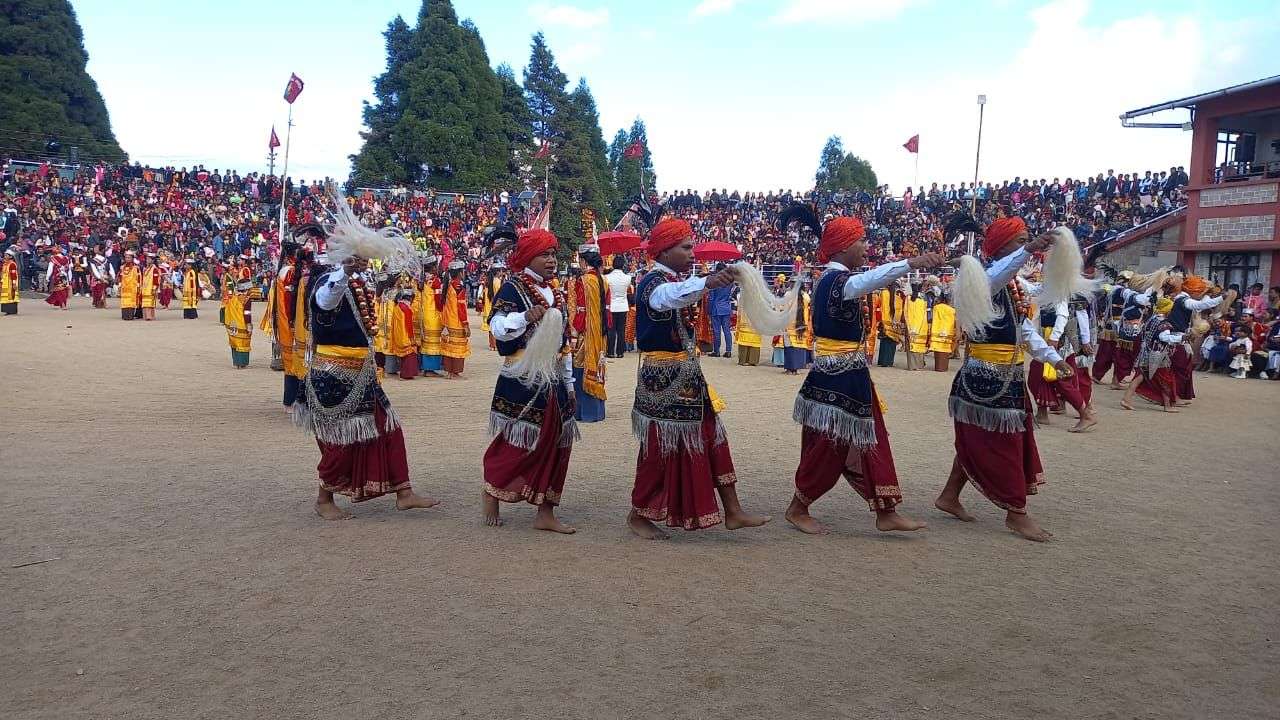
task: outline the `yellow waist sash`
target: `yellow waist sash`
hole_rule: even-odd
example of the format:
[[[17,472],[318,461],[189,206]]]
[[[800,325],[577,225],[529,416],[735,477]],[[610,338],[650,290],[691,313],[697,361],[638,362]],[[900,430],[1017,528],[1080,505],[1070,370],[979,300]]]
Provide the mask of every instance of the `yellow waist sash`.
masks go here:
[[[969,357],[982,361],[997,364],[1021,364],[1024,360],[1024,355],[1021,346],[1005,344],[977,344],[971,343],[969,347]]]
[[[864,350],[864,343],[857,341],[838,340],[820,337],[817,337],[815,344],[815,354],[820,357],[858,352]]]
[[[650,360],[658,362],[678,362],[688,360],[690,355],[684,351],[645,351],[640,353],[643,360]],[[704,381],[713,411],[718,414],[726,408],[726,404],[713,387],[704,377]]]
[[[334,359],[363,360],[367,357],[369,351],[367,347],[355,347],[324,344],[316,346],[314,352],[316,355]]]

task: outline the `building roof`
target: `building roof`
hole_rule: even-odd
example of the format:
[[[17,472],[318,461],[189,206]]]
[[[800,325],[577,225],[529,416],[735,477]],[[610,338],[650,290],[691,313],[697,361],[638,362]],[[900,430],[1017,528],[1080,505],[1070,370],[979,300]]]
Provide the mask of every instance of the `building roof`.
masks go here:
[[[1130,121],[1136,118],[1168,110],[1184,108],[1194,110],[1199,103],[1209,100],[1280,84],[1280,75],[1270,77],[1191,96],[1125,112],[1120,117],[1122,124],[1128,126]]]

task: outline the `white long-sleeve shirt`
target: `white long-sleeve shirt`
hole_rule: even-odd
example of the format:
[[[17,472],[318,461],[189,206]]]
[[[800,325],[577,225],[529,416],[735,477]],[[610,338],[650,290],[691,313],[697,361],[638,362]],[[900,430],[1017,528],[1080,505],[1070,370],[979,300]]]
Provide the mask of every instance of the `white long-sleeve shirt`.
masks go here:
[[[706,291],[706,277],[694,277],[683,281],[670,282],[662,283],[652,290],[649,296],[649,304],[652,309],[661,312],[683,308],[696,303]],[[659,263],[654,263],[654,269],[667,273],[675,274],[673,270]]]
[[[1061,301],[1054,306],[1055,320],[1049,339],[1054,342],[1060,341],[1068,323],[1069,317],[1068,303],[1065,301]]]
[[[1091,324],[1088,312],[1083,309],[1077,309],[1076,314],[1080,338],[1082,345],[1089,345],[1092,341],[1092,331]]]
[[[986,270],[991,290],[993,294],[1004,288],[1026,262],[1029,254],[1024,246],[996,261]],[[1056,364],[1062,361],[1062,357],[1045,340],[1029,318],[1024,318],[1018,328],[1021,343],[1026,345],[1033,358],[1047,364]]]
[[[890,285],[910,271],[909,261],[902,260],[897,262],[882,265],[860,274],[854,275],[847,279],[842,289],[842,297],[846,300],[853,299]],[[840,263],[832,261],[826,264],[827,270],[848,271],[847,267]]]
[[[996,261],[986,270],[993,294],[1005,286],[1018,272],[1027,261],[1029,254],[1025,247],[1020,247],[1019,249]]]
[[[517,339],[527,330],[529,322],[525,312],[515,313],[496,312],[489,322],[490,331],[496,339],[505,342]],[[571,354],[566,353],[563,359],[562,375],[571,393],[573,389],[573,360]],[[540,285],[536,287],[550,308],[546,312],[560,312],[553,308],[554,302],[554,294],[550,287]],[[523,272],[542,283],[542,278],[526,267]]]
[[[1217,297],[1205,297],[1199,300],[1192,299],[1188,293],[1184,291],[1177,294],[1174,298],[1175,303],[1180,299],[1185,299],[1184,306],[1194,312],[1210,309],[1215,307],[1223,301],[1224,296],[1220,295]]]
[[[1024,318],[1019,327],[1019,333],[1021,342],[1026,345],[1033,358],[1043,363],[1054,365],[1062,361],[1061,355],[1046,342],[1030,319]]]
[[[344,267],[340,267],[322,276],[316,288],[316,302],[320,308],[327,311],[335,309],[341,302],[346,292],[348,277]]]

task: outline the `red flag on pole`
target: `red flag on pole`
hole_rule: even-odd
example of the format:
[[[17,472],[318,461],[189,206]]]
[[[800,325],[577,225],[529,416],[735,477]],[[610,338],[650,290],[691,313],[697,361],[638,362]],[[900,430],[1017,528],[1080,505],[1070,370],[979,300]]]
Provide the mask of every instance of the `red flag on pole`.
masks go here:
[[[645,150],[645,146],[643,142],[638,139],[627,146],[624,151],[624,159],[638,159],[643,157]]]
[[[919,136],[918,134],[911,137],[903,146],[908,152],[918,154],[919,150]]]
[[[304,87],[303,81],[295,74],[291,74],[284,93],[284,98],[287,103],[291,104],[295,101],[302,91]]]
[[[281,145],[273,125],[271,132],[269,143],[269,150],[273,150]]]
[[[534,157],[540,159],[550,157],[550,146],[548,140],[543,140],[539,148]]]

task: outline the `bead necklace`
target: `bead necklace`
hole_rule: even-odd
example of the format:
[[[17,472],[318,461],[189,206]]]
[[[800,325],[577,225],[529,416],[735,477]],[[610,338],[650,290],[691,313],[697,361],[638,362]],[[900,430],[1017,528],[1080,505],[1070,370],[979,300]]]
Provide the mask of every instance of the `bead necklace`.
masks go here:
[[[377,336],[379,329],[375,310],[376,299],[372,290],[362,278],[354,277],[349,280],[349,286],[356,303],[358,313],[363,324],[367,335],[371,338]]]

